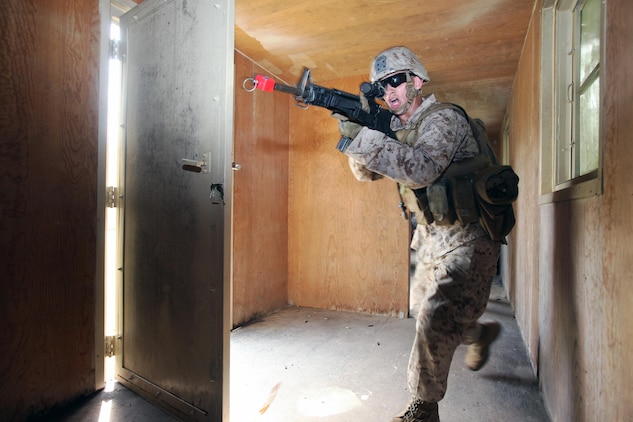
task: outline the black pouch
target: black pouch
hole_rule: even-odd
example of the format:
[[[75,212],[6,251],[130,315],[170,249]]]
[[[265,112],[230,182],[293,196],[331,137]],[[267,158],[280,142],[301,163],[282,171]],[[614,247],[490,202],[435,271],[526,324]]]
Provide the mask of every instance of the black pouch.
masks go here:
[[[496,165],[477,172],[475,184],[475,189],[478,196],[478,202],[480,217],[480,224],[486,231],[492,240],[504,242],[506,235],[510,233],[516,222],[512,204],[518,197],[518,186],[519,178],[510,166],[504,165]]]
[[[473,183],[473,178],[471,174],[465,174],[467,175],[457,176],[450,179],[452,198],[457,219],[461,224],[465,225],[479,221],[479,214]]]
[[[494,205],[481,200],[479,202],[479,212],[480,216],[479,221],[481,225],[493,241],[498,241],[505,242],[505,238],[511,231],[515,224],[515,217],[512,204]]]
[[[426,191],[427,188],[414,189],[413,191],[415,194],[418,204],[419,209],[422,211],[425,220],[427,224],[433,223],[434,219],[429,207],[429,203]]]
[[[518,186],[519,178],[513,170],[511,166],[503,165],[495,165],[477,172],[475,186],[477,193],[482,200],[489,204],[497,205],[500,204],[509,204],[515,201],[518,196]]]

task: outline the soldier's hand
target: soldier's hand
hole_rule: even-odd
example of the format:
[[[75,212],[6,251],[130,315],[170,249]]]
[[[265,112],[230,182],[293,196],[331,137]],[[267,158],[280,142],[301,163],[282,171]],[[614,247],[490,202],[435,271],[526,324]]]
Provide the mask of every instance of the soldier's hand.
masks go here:
[[[347,116],[334,112],[330,115],[333,117],[339,120],[340,121],[345,121],[349,120]]]
[[[342,136],[347,138],[354,139],[362,127],[360,124],[350,121],[347,116],[337,113],[331,113],[332,117],[338,119],[339,130]]]
[[[348,120],[339,120],[339,130],[342,136],[347,138],[354,139],[363,127],[359,124]]]
[[[362,110],[368,113],[370,112],[370,108],[369,103],[364,93],[362,91],[359,93],[359,97],[361,105]]]

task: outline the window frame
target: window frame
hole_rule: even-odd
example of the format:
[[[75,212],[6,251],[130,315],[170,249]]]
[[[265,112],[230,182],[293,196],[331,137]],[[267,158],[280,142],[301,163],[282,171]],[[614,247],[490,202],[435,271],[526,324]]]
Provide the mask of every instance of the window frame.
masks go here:
[[[571,160],[577,157],[572,149],[572,133],[576,130],[572,125],[577,123],[574,108],[568,100],[571,82],[577,79],[578,75],[572,76],[576,70],[573,63],[574,59],[569,53],[573,44],[573,37],[578,37],[575,14],[580,15],[579,6],[584,0],[544,0],[542,11],[541,65],[541,164],[540,203],[544,203],[583,198],[603,194],[603,158],[604,132],[605,56],[605,0],[600,0],[600,26],[599,97],[598,168],[586,174],[574,177],[571,173]],[[568,169],[572,177],[557,183],[561,150],[568,150],[565,158],[569,158]],[[577,101],[578,92],[573,92],[574,101]]]

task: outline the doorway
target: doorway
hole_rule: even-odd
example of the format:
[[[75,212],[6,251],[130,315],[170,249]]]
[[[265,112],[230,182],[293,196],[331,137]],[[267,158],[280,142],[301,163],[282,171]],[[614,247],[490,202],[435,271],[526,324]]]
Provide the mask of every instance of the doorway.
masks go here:
[[[147,0],[139,4],[114,0],[108,6],[111,12],[108,75],[107,136],[105,173],[107,210],[104,219],[104,332],[106,339],[105,377],[106,387],[115,380],[183,420],[218,421],[228,412],[228,358],[231,207],[231,167],[224,164],[230,159],[232,148],[232,60],[233,2],[227,1],[214,3]]]
[[[111,1],[111,19],[109,23],[109,43],[107,101],[106,170],[105,168],[106,195],[104,249],[104,334],[106,338],[106,348],[104,370],[104,378],[106,391],[112,391],[115,375],[115,353],[114,346],[118,329],[117,293],[121,290],[117,285],[117,256],[119,237],[118,229],[120,220],[119,195],[121,164],[120,160],[122,133],[121,123],[122,85],[121,35],[119,17],[136,5],[131,1]]]

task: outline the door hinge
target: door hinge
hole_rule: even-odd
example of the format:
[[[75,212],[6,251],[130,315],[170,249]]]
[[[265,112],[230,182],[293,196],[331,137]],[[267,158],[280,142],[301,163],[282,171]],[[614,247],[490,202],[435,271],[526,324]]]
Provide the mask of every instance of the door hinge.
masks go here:
[[[122,53],[121,50],[121,46],[122,44],[120,40],[111,39],[110,42],[110,59],[117,60],[121,60]]]
[[[116,336],[106,336],[105,339],[105,355],[106,357],[110,357],[115,356],[116,352]]]
[[[106,188],[106,206],[109,208],[114,208],[118,207],[118,191],[117,187],[116,187],[111,186]]]

